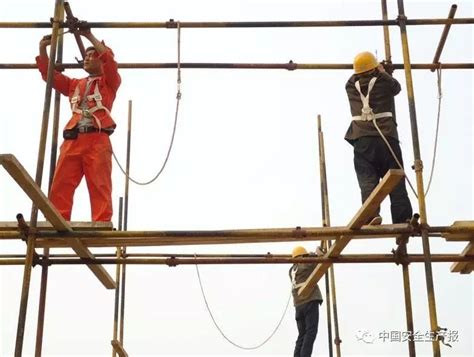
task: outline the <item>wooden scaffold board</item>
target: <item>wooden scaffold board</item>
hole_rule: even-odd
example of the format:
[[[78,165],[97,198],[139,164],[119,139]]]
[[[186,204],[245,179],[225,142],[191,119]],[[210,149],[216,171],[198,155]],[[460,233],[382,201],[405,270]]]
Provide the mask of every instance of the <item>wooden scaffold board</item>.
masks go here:
[[[8,154],[2,154],[0,157],[0,163],[10,175],[18,184],[43,214],[55,229],[60,232],[71,232],[73,227],[63,218],[49,200],[25,169],[15,157],[14,155]],[[107,289],[114,289],[116,285],[114,281],[103,266],[95,264],[88,264],[89,268]],[[84,258],[94,259],[95,257],[83,243],[77,238],[67,238],[72,248],[79,257]]]
[[[360,229],[366,221],[372,216],[385,198],[405,176],[403,170],[389,170],[350,222],[347,227],[351,229]],[[327,271],[331,265],[330,263],[319,263],[303,285],[301,286],[298,292],[299,295],[304,296],[308,295],[322,277]],[[329,250],[325,255],[325,257],[336,257],[340,255],[343,250],[348,244],[352,238],[351,236],[345,236],[336,240]]]

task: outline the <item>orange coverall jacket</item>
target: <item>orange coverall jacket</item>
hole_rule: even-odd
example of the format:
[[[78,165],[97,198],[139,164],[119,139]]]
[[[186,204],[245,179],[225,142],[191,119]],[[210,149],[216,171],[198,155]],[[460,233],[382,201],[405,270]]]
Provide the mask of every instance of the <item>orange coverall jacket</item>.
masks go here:
[[[75,140],[65,140],[62,144],[49,197],[51,201],[66,220],[70,220],[75,190],[85,175],[90,197],[92,216],[92,221],[111,221],[112,215],[112,183],[111,179],[112,167],[111,157],[112,151],[109,137],[104,131],[92,133],[80,133]],[[98,56],[102,64],[103,74],[94,81],[88,93],[84,93],[88,78],[78,79],[71,78],[55,71],[54,76],[53,87],[61,93],[69,97],[70,101],[79,85],[79,102],[86,95],[93,94],[97,85],[102,98],[102,105],[110,111],[121,81],[112,51],[108,50]],[[94,116],[100,123],[100,128],[115,128],[115,123],[108,112],[102,109],[94,112]],[[47,76],[48,59],[37,56],[36,62],[44,80]],[[73,112],[72,116],[66,125],[65,129],[73,129],[81,118],[81,114]],[[93,99],[86,101],[89,108],[96,106],[96,101]],[[97,128],[98,124],[94,119],[92,124]]]
[[[95,86],[99,85],[99,91],[102,97],[102,103],[110,112],[116,96],[116,93],[121,83],[121,78],[117,70],[118,66],[114,59],[113,53],[109,48],[103,53],[98,56],[102,64],[103,73],[99,78],[92,86],[87,94],[94,93]],[[80,101],[82,99],[88,78],[79,79],[71,78],[56,71],[54,73],[53,87],[62,94],[69,97],[70,101],[73,96],[77,85],[79,85],[80,93]],[[115,128],[116,124],[108,113],[104,110],[100,110],[94,113],[101,123],[101,128]],[[36,58],[37,65],[45,82],[47,78],[48,63],[49,59],[38,56]],[[72,113],[72,116],[66,125],[64,129],[72,129],[77,124],[81,117],[80,113]],[[87,101],[89,108],[96,106],[95,100]],[[93,125],[97,127],[95,120]]]

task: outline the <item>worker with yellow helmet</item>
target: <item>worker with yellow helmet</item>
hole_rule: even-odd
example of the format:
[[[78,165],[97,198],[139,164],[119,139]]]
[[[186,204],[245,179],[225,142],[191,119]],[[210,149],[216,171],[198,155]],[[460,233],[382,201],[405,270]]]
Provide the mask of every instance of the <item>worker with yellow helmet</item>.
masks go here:
[[[310,357],[312,353],[313,347],[318,330],[319,316],[319,306],[322,302],[322,294],[317,284],[308,296],[302,297],[298,295],[298,290],[304,283],[316,267],[316,263],[295,263],[290,269],[289,274],[292,284],[292,292],[295,309],[295,315],[298,331],[298,337],[295,344],[294,357]],[[316,253],[308,253],[304,247],[300,246],[296,246],[292,252],[292,257],[295,258],[309,256],[316,256]],[[318,255],[323,254],[319,249]]]
[[[353,64],[354,73],[346,83],[346,90],[349,101],[352,118],[351,123],[344,138],[354,147],[354,165],[361,193],[362,203],[366,200],[389,169],[400,169],[398,162],[403,166],[402,154],[399,142],[394,107],[394,97],[402,90],[399,82],[389,74],[372,53],[368,52],[362,52],[355,56]],[[412,217],[412,208],[408,196],[404,180],[402,180],[390,194],[392,223],[399,223],[405,222]],[[366,222],[369,224],[380,224],[382,220],[378,212]]]

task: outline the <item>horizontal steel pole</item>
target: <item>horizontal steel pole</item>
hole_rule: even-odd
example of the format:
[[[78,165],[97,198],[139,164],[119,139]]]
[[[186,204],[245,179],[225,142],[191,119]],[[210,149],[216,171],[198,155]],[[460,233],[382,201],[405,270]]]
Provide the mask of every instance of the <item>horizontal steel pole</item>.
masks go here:
[[[300,64],[291,62],[289,63],[181,63],[180,68],[199,69],[282,69],[291,71],[296,70],[353,70],[353,64],[329,64],[331,63],[315,64],[306,63]],[[177,63],[119,63],[118,67],[122,69],[177,69]],[[32,63],[0,63],[0,69],[37,69],[37,65]],[[474,69],[474,63],[442,63],[443,70],[448,69]],[[415,64],[411,65],[413,69],[425,69],[434,70],[439,68],[439,64],[427,63]],[[82,68],[81,64],[57,64],[56,68],[60,70],[65,69]],[[403,64],[393,64],[394,69],[403,69]]]
[[[398,26],[398,20],[347,20],[325,21],[254,21],[232,22],[179,22],[181,28],[274,28],[297,27],[337,27],[370,26]],[[88,22],[87,26],[91,28],[166,28],[170,29],[177,28],[177,21],[169,21],[165,22]],[[452,19],[441,18],[437,19],[410,19],[406,20],[406,25],[429,25],[452,24],[474,24],[474,18],[462,18]],[[0,22],[0,28],[51,28],[52,24],[48,22]],[[67,25],[63,21],[60,25],[64,29]]]
[[[335,227],[307,227],[285,228],[249,229],[225,230],[188,230],[184,231],[178,230],[156,231],[79,231],[67,232],[39,231],[35,234],[38,239],[61,238],[67,239],[72,237],[77,238],[166,238],[174,239],[175,238],[249,238],[259,237],[268,238],[288,237],[297,238],[336,237],[341,235],[362,236],[392,236],[395,234],[410,234],[415,233],[412,227],[407,224],[391,224],[393,225],[369,226],[365,226],[360,229],[353,230],[345,226]],[[6,237],[13,233],[18,239],[21,235],[16,231],[2,231],[0,235]],[[474,231],[472,226],[467,228],[468,232]]]
[[[103,258],[90,259],[82,258],[72,258],[42,259],[36,264],[59,265],[100,264],[121,264],[144,265],[164,265],[175,266],[177,265],[212,264],[218,265],[223,264],[282,264],[305,263],[395,263],[397,262],[393,255],[387,254],[355,254],[351,255],[344,255],[332,258],[320,257],[292,258],[290,257],[270,257],[255,258],[251,257],[245,258],[218,257],[212,258],[178,258],[174,257],[164,258],[111,258],[107,259]],[[432,262],[474,262],[474,256],[465,256],[441,254],[432,255]],[[412,263],[420,263],[424,262],[424,258],[422,254],[413,254],[405,257],[404,261]],[[10,260],[0,260],[0,265],[22,265],[25,259],[12,259]]]

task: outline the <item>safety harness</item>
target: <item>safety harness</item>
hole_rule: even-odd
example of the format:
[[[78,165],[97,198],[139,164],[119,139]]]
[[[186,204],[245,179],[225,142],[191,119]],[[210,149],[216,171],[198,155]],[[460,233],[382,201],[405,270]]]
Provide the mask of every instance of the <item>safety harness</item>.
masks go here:
[[[98,83],[96,83],[94,93],[86,96],[87,92],[84,93],[88,101],[95,100],[95,106],[88,108],[80,108],[79,104],[81,101],[79,83],[76,87],[72,97],[70,101],[71,105],[71,109],[73,113],[77,113],[84,117],[89,118],[94,118],[100,132],[101,130],[101,122],[94,113],[99,110],[105,110],[111,116],[109,109],[102,104],[102,95],[100,94],[99,87]],[[86,87],[86,90],[92,86],[92,82],[100,80],[98,76],[93,78],[88,78],[89,83]]]
[[[361,100],[363,105],[362,110],[360,116],[353,116],[352,119],[358,121],[372,121],[375,119],[386,117],[393,117],[392,112],[373,113],[373,111],[369,104],[370,93],[373,88],[377,78],[373,76],[369,83],[367,92],[367,96],[364,96],[361,90],[359,81],[355,82],[355,86],[360,95]]]
[[[297,289],[304,285],[305,283],[306,282],[300,283],[296,283],[296,274],[298,269],[298,265],[295,265],[291,270],[291,277],[292,287],[293,289]]]

